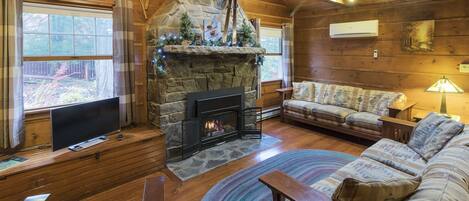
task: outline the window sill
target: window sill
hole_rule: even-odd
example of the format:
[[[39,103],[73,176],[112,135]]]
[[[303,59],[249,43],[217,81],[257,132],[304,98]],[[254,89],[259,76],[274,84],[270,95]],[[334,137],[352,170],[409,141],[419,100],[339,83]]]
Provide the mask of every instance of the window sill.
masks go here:
[[[50,111],[54,109],[72,105],[75,105],[73,104],[67,104],[65,105],[61,105],[48,107],[32,109],[28,109],[24,111],[26,121],[27,120],[46,119],[50,118]]]
[[[47,107],[33,109],[29,109],[25,110],[25,114],[34,114],[50,112],[53,108],[54,109],[66,106],[72,105],[73,104],[69,104],[65,105],[62,105]]]
[[[270,80],[260,82],[263,84],[268,84],[273,83],[280,82],[284,81],[281,79],[276,79],[274,80]]]
[[[44,108],[42,109],[29,109],[24,111],[25,115],[30,115],[41,114],[45,113],[50,112],[51,108]]]
[[[41,109],[29,110],[25,110],[24,115],[25,113],[25,120],[26,122],[31,121],[37,120],[50,119],[50,108],[45,108],[47,109]]]

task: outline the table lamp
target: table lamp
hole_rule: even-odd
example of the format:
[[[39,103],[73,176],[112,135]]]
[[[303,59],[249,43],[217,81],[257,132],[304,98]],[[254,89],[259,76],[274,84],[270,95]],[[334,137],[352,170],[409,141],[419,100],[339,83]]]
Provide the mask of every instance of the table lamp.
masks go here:
[[[446,94],[449,93],[464,93],[464,91],[453,82],[444,76],[426,90],[426,92],[437,92],[442,93],[442,97],[440,111],[441,114],[447,114],[446,99]]]

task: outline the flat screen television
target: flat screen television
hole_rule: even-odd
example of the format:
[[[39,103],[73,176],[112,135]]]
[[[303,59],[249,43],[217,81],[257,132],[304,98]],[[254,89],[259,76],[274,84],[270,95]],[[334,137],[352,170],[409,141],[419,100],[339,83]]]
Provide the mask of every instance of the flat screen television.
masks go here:
[[[51,110],[52,134],[52,147],[54,151],[70,146],[95,138],[111,133],[116,132],[120,130],[119,111],[119,98],[112,98],[109,99],[74,105]]]

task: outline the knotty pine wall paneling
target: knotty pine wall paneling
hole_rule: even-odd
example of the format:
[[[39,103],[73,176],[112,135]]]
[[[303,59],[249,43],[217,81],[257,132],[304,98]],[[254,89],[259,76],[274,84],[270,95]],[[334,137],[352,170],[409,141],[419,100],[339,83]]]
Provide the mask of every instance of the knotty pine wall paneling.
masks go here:
[[[266,27],[277,28],[281,28],[283,23],[292,23],[293,19],[290,15],[291,9],[281,0],[259,0],[255,1],[249,0],[240,0],[239,2],[241,7],[244,9],[249,18],[257,18],[261,19],[261,26]],[[261,92],[261,98],[257,102],[257,106],[262,107],[266,109],[280,106],[281,102],[281,97],[275,90],[282,87],[281,81],[270,81],[262,83]]]
[[[272,81],[264,82],[262,83],[261,92],[261,97],[257,102],[257,106],[259,107],[263,107],[264,110],[272,108],[279,107],[281,104],[282,98],[278,92],[276,92],[276,89],[282,88],[282,81],[280,80],[276,80]]]
[[[144,8],[148,18],[157,11],[161,4],[165,0],[150,0],[148,6],[144,4],[143,7],[140,0],[133,0],[134,12],[133,16],[134,18],[134,23],[133,23],[135,34],[134,32],[135,68],[135,81],[136,79],[135,87],[137,116],[136,119],[137,123],[142,124],[147,124],[147,84],[146,80],[148,62],[147,58],[146,37],[146,26],[147,26],[144,12]]]
[[[261,26],[280,28],[283,23],[289,23],[293,20],[290,16],[291,9],[287,6],[285,4],[282,0],[240,0],[239,2],[240,6],[244,9],[249,18],[261,18]]]
[[[319,12],[299,11],[295,17],[295,80],[314,80],[324,82],[360,86],[360,87],[399,91],[404,92],[410,100],[418,101],[417,109],[429,111],[439,111],[441,94],[424,92],[424,90],[444,75],[448,77],[465,90],[466,94],[448,94],[447,100],[449,113],[465,116],[469,116],[469,74],[459,72],[458,65],[462,63],[469,63],[469,1],[463,0],[448,0],[442,1],[413,4],[409,3],[391,6],[387,4],[380,7],[331,10]],[[400,43],[402,25],[406,22],[435,19],[434,51],[410,53],[401,50]],[[379,36],[375,38],[353,39],[330,39],[329,34],[329,23],[379,19]],[[373,59],[373,49],[379,50],[379,59]]]

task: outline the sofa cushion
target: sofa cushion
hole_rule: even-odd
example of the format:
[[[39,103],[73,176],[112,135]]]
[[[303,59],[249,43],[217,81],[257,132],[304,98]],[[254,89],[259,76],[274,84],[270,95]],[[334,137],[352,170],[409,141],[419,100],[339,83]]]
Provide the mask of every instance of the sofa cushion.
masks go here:
[[[285,100],[283,103],[283,107],[287,110],[293,111],[299,113],[306,115],[310,115],[313,108],[316,108],[320,106],[320,104],[315,103],[306,101],[296,100]]]
[[[312,114],[314,117],[321,118],[323,119],[336,121],[340,123],[345,123],[345,118],[349,115],[357,112],[354,110],[337,106],[329,105],[319,105],[318,107],[312,108]]]
[[[326,86],[324,97],[324,104],[333,105],[346,108],[357,110],[359,109],[359,97],[363,89],[359,88],[350,86],[346,86],[336,85],[331,84]]]
[[[326,88],[328,85],[328,84],[316,82],[308,81],[304,81],[302,82],[308,83],[312,83],[315,89],[314,90],[314,102],[321,104],[324,104],[325,102],[325,96]]]
[[[309,82],[294,82],[292,83],[293,87],[293,90],[292,99],[306,101],[313,102],[315,94],[314,93],[315,87],[314,89],[314,84]]]
[[[415,193],[408,199],[411,201],[465,201],[469,200],[469,147],[463,146],[453,147],[444,149],[429,161],[428,165],[422,176],[422,182]]]
[[[379,120],[380,116],[371,113],[365,112],[359,112],[351,114],[346,118],[346,122],[348,125],[365,128],[377,131],[381,131],[382,123],[383,122]]]
[[[463,132],[458,135],[457,135],[450,140],[445,147],[446,148],[457,146],[469,146],[469,127],[467,124]]]
[[[388,107],[392,105],[396,102],[405,102],[406,98],[403,93],[391,92],[387,91],[369,90],[363,90],[359,98],[359,110],[357,111],[364,112],[368,112],[382,116],[389,116],[389,111]]]
[[[348,164],[335,172],[328,177],[310,186],[313,188],[324,193],[331,198],[336,189],[342,182],[346,178],[353,178],[364,182],[371,181],[387,181],[399,179],[406,179],[414,177],[383,164],[367,158],[358,158],[358,159]]]
[[[332,197],[332,200],[337,201],[362,201],[367,200],[382,201],[387,200],[398,201],[403,200],[413,193],[416,190],[420,183],[421,179],[420,177],[416,177],[411,179],[403,179],[388,181],[378,181],[364,182],[351,178],[347,178],[340,184],[335,192]]]
[[[382,139],[364,151],[361,155],[361,157],[365,157],[379,162],[406,173],[415,176],[419,175],[425,169],[426,165],[426,161],[417,153],[405,144],[388,139]]]
[[[431,158],[443,148],[451,138],[462,132],[464,125],[458,122],[444,116],[435,113],[431,113],[418,123],[414,129],[411,136],[408,146],[410,147],[418,153],[425,159],[428,160]]]

